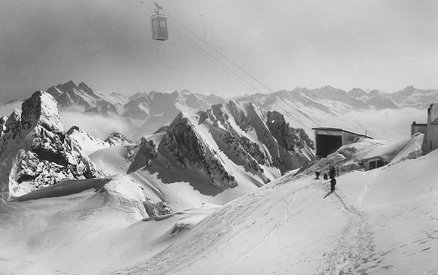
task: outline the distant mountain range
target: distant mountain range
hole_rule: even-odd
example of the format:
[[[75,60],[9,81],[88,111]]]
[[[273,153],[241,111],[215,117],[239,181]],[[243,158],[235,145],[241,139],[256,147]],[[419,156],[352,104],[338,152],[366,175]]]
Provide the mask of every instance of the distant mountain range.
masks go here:
[[[283,90],[268,94],[257,93],[231,98],[237,102],[250,102],[259,106],[267,111],[280,111],[291,125],[302,128],[310,135],[312,127],[334,127],[345,128],[352,131],[362,132],[373,127],[351,119],[348,114],[352,112],[360,112],[388,110],[396,110],[406,108],[414,108],[424,110],[433,102],[438,102],[438,89],[424,90],[409,86],[402,90],[392,93],[386,93],[376,90],[367,91],[357,88],[347,91],[329,86],[316,89],[296,88],[290,91]],[[51,87],[46,91],[56,99],[61,110],[72,110],[79,108],[87,113],[108,116],[117,116],[126,120],[127,124],[132,125],[135,130],[132,138],[139,138],[145,135],[153,133],[164,125],[169,125],[181,111],[195,112],[199,110],[208,110],[212,104],[224,104],[229,100],[213,94],[209,95],[198,94],[185,90],[170,93],[156,92],[139,92],[128,97],[115,93],[108,94],[97,92],[82,82],[77,86],[72,80],[68,82]]]

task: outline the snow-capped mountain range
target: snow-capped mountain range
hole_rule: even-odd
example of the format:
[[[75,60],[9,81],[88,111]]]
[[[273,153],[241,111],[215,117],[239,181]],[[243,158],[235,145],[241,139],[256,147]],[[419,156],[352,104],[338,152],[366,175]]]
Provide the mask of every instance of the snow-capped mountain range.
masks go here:
[[[382,113],[389,117],[398,116],[398,110],[415,110],[410,120],[421,120],[420,111],[424,111],[432,103],[438,101],[438,89],[423,90],[410,86],[402,90],[392,93],[388,93],[375,90],[367,91],[357,88],[347,91],[329,86],[316,89],[296,88],[290,91],[284,90],[268,94],[251,94],[237,97],[230,99],[239,102],[251,102],[268,111],[280,111],[291,125],[304,129],[310,136],[313,127],[333,127],[342,128],[360,133],[367,131],[369,135],[380,137],[382,129],[376,127],[373,122],[362,118],[374,114],[378,117]],[[154,132],[164,125],[169,125],[181,110],[194,112],[208,109],[213,104],[224,104],[229,100],[216,95],[210,95],[196,94],[186,90],[178,91],[172,93],[154,92],[139,92],[128,97],[115,93],[107,94],[95,91],[83,82],[77,85],[72,81],[48,88],[47,92],[56,99],[61,110],[74,110],[78,108],[90,114],[97,114],[110,117],[116,116],[126,122],[132,130],[131,137],[135,139]],[[401,134],[395,134],[385,138],[401,138]],[[410,125],[405,125],[407,130]]]
[[[355,89],[347,92],[329,87],[313,90],[302,89],[244,96],[226,101],[216,96],[196,95],[186,91],[169,94],[154,92],[137,94],[129,98],[114,94],[106,95],[95,92],[86,85],[70,82],[33,94],[8,116],[0,117],[0,256],[0,273],[13,274],[143,274],[266,273],[305,274],[418,273],[433,274],[438,270],[435,263],[437,243],[436,219],[437,201],[434,164],[438,158],[436,151],[421,157],[422,134],[394,144],[377,140],[367,140],[344,146],[326,158],[315,161],[308,129],[321,123],[337,123],[354,128],[355,123],[349,116],[355,111],[420,109],[427,107],[427,100],[436,100],[434,90],[423,94],[412,87],[391,95]],[[75,126],[66,131],[58,110],[79,108],[92,115],[120,117],[142,129],[141,138],[131,140],[122,133],[113,133],[103,140]],[[394,156],[389,165],[365,172],[360,160],[376,153]],[[330,164],[338,167],[336,192],[329,194],[327,181],[314,179],[314,173],[327,171]],[[298,173],[288,172],[300,168]]]
[[[132,151],[132,163],[125,170],[129,173],[141,168],[148,170],[151,174],[158,173],[158,177],[165,183],[184,181],[188,182],[202,193],[219,193],[227,189],[237,187],[238,183],[246,182],[250,185],[261,186],[288,171],[297,168],[314,159],[312,142],[303,130],[291,127],[279,112],[267,112],[250,103],[239,103],[232,101],[225,104],[217,104],[206,110],[180,112],[165,131],[142,139]],[[113,175],[104,168],[98,170],[88,156],[99,150],[103,150],[113,146],[124,146],[131,147],[134,143],[120,133],[114,133],[104,140],[94,137],[75,126],[64,132],[58,113],[59,104],[50,93],[38,91],[23,103],[21,113],[17,109],[7,118],[2,118],[0,161],[6,164],[2,166],[2,191],[9,192],[11,196],[19,196],[41,188],[56,184],[65,179],[85,179]],[[58,95],[62,100],[73,96],[62,96],[71,92],[85,94],[98,98],[83,83],[77,87],[69,84],[66,92]],[[176,181],[174,173],[184,175]],[[185,93],[189,99],[193,96]]]
[[[171,175],[175,172],[182,177],[177,181],[185,181],[189,182],[202,193],[211,194],[217,194],[229,188],[233,188],[243,184],[261,186],[290,170],[298,168],[314,159],[313,150],[313,143],[302,129],[296,129],[291,127],[279,112],[266,112],[254,105],[249,103],[243,104],[231,101],[225,104],[217,104],[206,110],[199,111],[195,113],[181,112],[165,131],[149,136],[142,140],[139,151],[128,171],[135,171],[142,168],[158,175],[165,183],[175,182]]]

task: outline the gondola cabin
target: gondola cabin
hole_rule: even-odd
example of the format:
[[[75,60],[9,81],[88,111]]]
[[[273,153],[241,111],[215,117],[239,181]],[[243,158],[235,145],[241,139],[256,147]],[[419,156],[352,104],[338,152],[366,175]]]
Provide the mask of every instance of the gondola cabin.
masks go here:
[[[160,14],[159,11],[162,10],[162,7],[155,3],[156,7],[155,12],[157,13],[153,15],[152,14],[151,20],[152,32],[152,36],[153,40],[155,40],[164,41],[168,39],[167,18],[164,14]]]

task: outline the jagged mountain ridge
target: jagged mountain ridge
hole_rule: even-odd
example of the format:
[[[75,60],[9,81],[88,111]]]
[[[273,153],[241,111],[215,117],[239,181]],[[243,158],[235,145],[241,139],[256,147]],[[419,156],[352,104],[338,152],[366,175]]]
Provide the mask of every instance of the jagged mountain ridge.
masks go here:
[[[94,178],[100,176],[88,158],[64,130],[58,114],[57,103],[51,95],[45,92],[37,91],[28,99],[23,102],[21,110],[14,110],[5,123],[0,142],[0,153],[1,171],[0,188],[2,192],[8,192],[13,196],[22,195],[43,187],[55,184],[64,179]]]
[[[269,94],[253,94],[235,97],[234,100],[241,102],[252,102],[269,111],[279,111],[283,113],[287,121],[293,125],[303,128],[310,135],[312,127],[331,127],[342,128],[363,134],[366,130],[373,136],[381,130],[374,129],[374,125],[368,121],[350,119],[349,114],[360,114],[363,118],[368,111],[399,110],[406,108],[426,109],[431,103],[438,101],[438,89],[422,90],[409,86],[402,90],[392,93],[387,93],[376,90],[368,91],[357,88],[347,91],[329,86],[316,89],[296,88],[290,91],[283,90]],[[207,109],[213,104],[220,103],[224,104],[226,100],[216,95],[209,95],[195,94],[185,90],[171,93],[153,92],[139,92],[127,98],[117,93],[107,94],[95,92],[90,87],[83,83],[76,85],[73,81],[51,87],[47,90],[58,99],[58,104],[61,109],[77,106],[84,108],[90,113],[96,113],[106,116],[114,115],[126,121],[126,125],[132,129],[131,138],[138,139],[145,135],[151,134],[161,127],[170,124],[180,111],[196,111],[200,109]],[[418,114],[411,120],[420,120]]]
[[[217,104],[208,109],[193,112],[195,104],[179,114],[165,131],[159,135],[163,135],[162,142],[145,147],[144,140],[139,144],[140,154],[154,150],[165,159],[167,168],[177,167],[183,170],[190,166],[196,170],[197,177],[203,179],[195,184],[207,181],[213,185],[217,192],[237,186],[239,177],[250,177],[255,186],[260,186],[289,170],[297,168],[313,158],[312,153],[313,142],[309,139],[303,130],[291,128],[279,112],[266,112],[255,105],[231,101],[226,104]],[[8,117],[2,118],[0,159],[8,164],[2,168],[3,183],[9,182],[9,186],[2,186],[2,190],[9,190],[14,197],[57,183],[64,179],[94,178],[102,175],[88,158],[93,152],[113,146],[133,145],[132,141],[119,133],[114,133],[104,140],[94,137],[75,126],[65,132],[60,120],[57,107],[59,103],[49,93],[38,91],[22,104],[22,112],[16,110]],[[179,97],[178,104],[187,105],[187,99],[194,96],[188,92],[184,92],[181,98],[180,92],[169,95]],[[81,86],[85,94],[91,95],[92,91],[85,89],[85,85],[74,86],[70,83],[67,87],[72,91]],[[153,97],[162,97],[162,94],[152,94]],[[143,99],[142,95],[137,95],[135,99]],[[146,154],[146,159],[153,158]]]
[[[7,192],[12,196],[19,196],[46,187],[56,184],[63,180],[70,179],[89,179],[104,176],[101,172],[95,169],[94,164],[89,160],[88,155],[97,150],[109,147],[131,144],[132,142],[120,133],[114,133],[104,140],[94,137],[75,126],[65,132],[59,116],[56,100],[49,94],[38,90],[28,99],[23,102],[21,110],[15,109],[9,117],[4,116],[0,120],[0,161],[2,165],[0,169],[0,191]]]
[[[136,138],[152,133],[162,126],[168,124],[177,116],[179,112],[188,109],[194,111],[208,108],[211,104],[225,102],[225,100],[217,96],[213,95],[206,96],[192,93],[186,90],[178,91],[171,93],[162,93],[153,91],[149,92],[139,92],[129,97],[125,97],[116,93],[106,94],[96,92],[83,82],[77,85],[72,81],[51,87],[47,90],[58,102],[58,106],[61,108],[82,107],[86,112],[100,114],[107,116],[114,115],[122,117],[137,128]]]
[[[157,173],[159,178],[168,183],[175,182],[171,175],[174,173],[180,175],[179,181],[188,181],[203,194],[216,194],[229,188],[233,188],[244,182],[260,186],[288,171],[300,167],[314,158],[312,150],[313,143],[303,130],[292,128],[279,112],[266,112],[254,104],[231,101],[225,104],[217,104],[206,110],[202,110],[195,113],[187,112],[181,112],[165,131],[143,139],[134,161],[130,167],[128,173],[144,168],[152,174]]]

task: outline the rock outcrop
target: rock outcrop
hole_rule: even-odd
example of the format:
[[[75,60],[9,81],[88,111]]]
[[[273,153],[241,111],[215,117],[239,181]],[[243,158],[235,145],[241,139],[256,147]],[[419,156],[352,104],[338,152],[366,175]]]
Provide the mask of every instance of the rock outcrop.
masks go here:
[[[278,142],[280,146],[284,147],[287,151],[297,151],[297,148],[302,149],[306,145],[314,150],[314,143],[308,136],[303,129],[291,127],[285,120],[283,115],[276,111],[267,111],[267,125],[272,134]]]
[[[159,146],[159,150],[166,151],[171,157],[175,161],[182,167],[184,168],[191,164],[195,165],[198,169],[202,170],[209,179],[213,185],[223,190],[237,186],[237,183],[234,177],[228,172],[223,163],[217,156],[216,151],[210,147],[208,143],[204,142],[200,134],[190,120],[181,113],[180,113],[167,130],[165,136]]]
[[[133,141],[129,139],[125,136],[122,134],[117,132],[113,132],[103,141],[107,142],[110,146],[117,146],[122,145],[133,144]]]
[[[8,118],[7,116],[3,116],[1,117],[0,118],[0,138],[2,137],[4,132],[6,129],[5,124]]]
[[[58,113],[57,103],[51,95],[45,92],[37,91],[22,104],[22,111],[14,110],[5,123],[0,146],[0,160],[3,164],[0,169],[2,182],[9,182],[9,186],[1,185],[2,191],[7,191],[14,196],[21,195],[43,187],[55,184],[64,179],[73,179],[94,178],[100,175],[86,155],[84,155],[76,141],[70,137],[68,133],[64,132]]]

